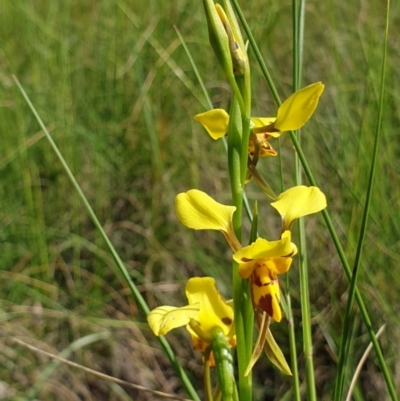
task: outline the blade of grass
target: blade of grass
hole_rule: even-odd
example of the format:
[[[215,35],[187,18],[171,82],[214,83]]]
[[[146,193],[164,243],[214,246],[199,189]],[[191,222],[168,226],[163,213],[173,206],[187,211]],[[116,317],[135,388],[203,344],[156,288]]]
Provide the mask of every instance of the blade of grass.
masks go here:
[[[311,323],[311,314],[309,288],[309,279],[307,253],[306,236],[304,218],[300,218],[298,222],[299,232],[299,271],[300,287],[301,309],[303,333],[303,347],[305,362],[307,399],[313,401],[317,400],[313,356],[312,332]],[[292,4],[293,24],[293,93],[300,89],[301,75],[301,51],[304,39],[302,30],[304,15],[304,2],[301,0],[293,0]],[[296,152],[295,154],[295,179],[296,185],[302,185],[302,165]],[[300,129],[295,134],[300,144],[301,136]],[[298,394],[300,389],[297,389]]]
[[[300,388],[300,383],[298,365],[296,343],[296,339],[295,332],[293,315],[291,305],[290,287],[288,285],[289,280],[287,278],[286,285],[286,293],[287,311],[286,315],[288,324],[289,344],[290,354],[290,365],[292,373],[292,379],[293,401],[301,401]]]
[[[361,372],[362,368],[370,353],[372,349],[373,348],[372,343],[370,343],[364,353],[357,366],[351,382],[349,388],[348,393],[346,399],[346,401],[351,401],[353,393],[354,392],[357,381],[358,378]],[[386,324],[379,329],[379,330],[376,334],[376,338],[379,338],[383,332],[386,326]]]
[[[61,153],[29,98],[16,76],[12,76],[21,93],[46,136],[50,144],[58,158],[85,208],[104,241],[112,256],[118,268],[125,280],[131,292],[143,313],[149,314],[149,307],[131,278],[125,266],[104,230],[92,208],[64,158]],[[181,380],[183,385],[190,396],[196,401],[201,401],[188,377],[176,358],[175,354],[167,341],[164,337],[160,336],[158,338],[163,349]]]
[[[394,389],[392,381],[382,354],[380,346],[376,339],[374,331],[372,326],[370,317],[358,288],[355,288],[355,297],[359,307],[365,325],[378,358],[379,365],[382,371],[386,384],[389,389]],[[231,1],[238,15],[244,29],[248,37],[251,46],[255,54],[273,97],[278,106],[282,104],[278,94],[256,43],[253,37],[250,29],[236,0]],[[328,211],[325,208],[322,212],[325,223],[329,232],[346,275],[350,282],[352,273],[342,246],[337,235]],[[303,152],[294,132],[289,132],[292,141],[309,182],[313,186],[317,186],[316,182]],[[390,391],[391,395],[394,395],[394,391]]]
[[[343,391],[347,357],[347,345],[351,335],[350,330],[350,324],[356,289],[357,280],[361,265],[360,263],[366,234],[373,190],[378,150],[381,134],[384,96],[385,94],[385,85],[387,58],[388,36],[389,28],[390,0],[387,0],[385,35],[383,45],[383,53],[381,71],[380,94],[378,108],[378,117],[372,154],[368,184],[360,231],[355,258],[345,315],[339,353],[338,368],[335,386],[334,400],[339,401]],[[394,390],[393,386],[387,386],[393,400],[397,399]]]

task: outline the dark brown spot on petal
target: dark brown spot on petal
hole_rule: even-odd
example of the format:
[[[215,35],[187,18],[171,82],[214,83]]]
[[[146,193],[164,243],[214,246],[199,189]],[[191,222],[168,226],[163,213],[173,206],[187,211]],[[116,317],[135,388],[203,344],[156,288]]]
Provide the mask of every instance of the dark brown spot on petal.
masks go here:
[[[260,276],[258,275],[254,275],[253,278],[253,284],[259,287],[262,287],[262,282],[261,284]]]
[[[271,294],[266,294],[266,295],[260,298],[259,301],[258,306],[263,310],[270,316],[272,317],[273,315],[272,298]]]
[[[252,275],[252,282],[255,286],[260,287],[267,286],[271,284],[271,282],[268,282],[263,284],[261,280],[261,277],[265,277],[265,275],[261,276],[255,273],[255,274]],[[269,277],[271,278],[270,275]],[[269,272],[268,273],[269,275]]]
[[[228,326],[232,324],[232,319],[228,317],[225,317],[220,320],[224,323],[224,324]]]

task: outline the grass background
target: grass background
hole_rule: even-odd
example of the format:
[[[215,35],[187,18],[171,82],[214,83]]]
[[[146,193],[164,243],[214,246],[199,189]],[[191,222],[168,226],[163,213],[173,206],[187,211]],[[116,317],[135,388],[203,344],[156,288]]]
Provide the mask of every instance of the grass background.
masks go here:
[[[4,399],[77,400],[150,400],[159,398],[120,386],[56,363],[11,341],[14,336],[54,354],[62,353],[71,360],[133,383],[184,395],[181,387],[147,327],[105,247],[39,127],[12,80],[12,73],[19,78],[68,162],[111,239],[151,307],[166,304],[183,304],[185,280],[195,275],[214,275],[224,295],[230,297],[230,252],[222,235],[210,232],[194,233],[177,223],[173,207],[175,194],[193,188],[203,189],[222,202],[229,203],[230,195],[223,145],[212,141],[191,116],[205,110],[206,102],[174,29],[174,23],[184,36],[212,98],[214,106],[228,108],[230,92],[210,47],[201,2],[141,0],[66,1],[62,2],[3,0],[0,11],[0,179],[0,377]],[[352,2],[320,2],[311,0],[306,3],[303,63],[303,84],[321,81],[327,86],[316,113],[303,131],[303,147],[317,181],[328,198],[330,212],[351,263],[356,246],[376,125],[384,23],[385,3],[375,0]],[[400,49],[400,3],[392,2],[383,132],[370,220],[359,287],[367,301],[375,330],[388,323],[380,342],[395,383],[400,383],[399,345],[400,335],[399,315],[400,203],[399,170],[400,82],[398,68]],[[320,215],[307,219],[309,243],[312,309],[318,398],[331,400],[336,356],[348,284]],[[242,1],[243,10],[283,99],[291,93],[292,57],[291,1]],[[290,380],[281,376],[262,358],[255,370],[256,400],[290,399]],[[386,400],[387,394],[373,352],[363,367],[354,400]],[[201,362],[183,331],[168,335],[175,351],[201,389]],[[250,52],[253,63],[253,116],[275,115],[276,108]],[[360,318],[355,313],[350,376],[369,342]],[[260,204],[262,233],[269,238],[277,236],[279,220],[265,202]],[[285,185],[293,185],[293,150],[288,136],[281,140]],[[278,160],[262,160],[260,169],[274,188],[279,189]],[[297,332],[301,334],[296,265],[290,275]],[[286,324],[273,327],[278,343],[287,351]],[[265,201],[253,182],[247,186],[249,200]],[[301,344],[299,336],[300,370],[302,365]]]

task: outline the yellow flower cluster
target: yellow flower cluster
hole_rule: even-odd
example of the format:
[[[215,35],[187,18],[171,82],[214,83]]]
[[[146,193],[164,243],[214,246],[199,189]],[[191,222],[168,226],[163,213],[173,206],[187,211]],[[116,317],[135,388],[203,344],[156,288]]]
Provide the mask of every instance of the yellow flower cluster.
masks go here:
[[[279,322],[283,316],[279,305],[280,294],[277,276],[288,271],[292,262],[292,258],[297,252],[297,247],[291,241],[291,234],[290,229],[294,221],[299,218],[320,211],[326,207],[326,199],[324,194],[316,187],[296,186],[280,194],[276,202],[270,204],[281,214],[282,222],[282,234],[280,239],[275,241],[268,241],[259,237],[255,242],[248,246],[242,248],[234,233],[232,227],[232,218],[235,207],[220,204],[203,192],[197,190],[193,190],[177,195],[175,204],[178,218],[187,227],[197,230],[211,229],[222,231],[233,251],[233,258],[239,265],[239,273],[242,278],[246,279],[250,278],[254,306],[258,307]]]
[[[217,230],[223,233],[233,252],[233,259],[238,263],[240,276],[245,279],[250,279],[253,304],[255,308],[259,308],[278,322],[282,320],[282,312],[280,306],[280,293],[278,275],[286,273],[291,266],[292,258],[297,252],[296,245],[291,242],[291,234],[290,229],[294,221],[299,218],[320,211],[326,207],[326,197],[317,187],[296,186],[282,193],[277,200],[270,204],[280,213],[282,220],[282,237],[274,242],[259,238],[249,246],[242,247],[235,235],[232,226],[232,217],[236,207],[220,204],[204,192],[194,189],[177,195],[175,203],[178,218],[185,226],[197,230]],[[190,305],[178,308],[171,306],[162,306],[155,309],[148,315],[148,322],[153,332],[157,335],[164,335],[174,328],[186,326],[191,336],[194,349],[204,352],[210,345],[212,340],[212,332],[215,327],[222,329],[231,346],[235,345],[234,319],[232,306],[226,302],[216,288],[214,279],[209,277],[201,278],[196,277],[189,280],[186,287],[186,294]]]

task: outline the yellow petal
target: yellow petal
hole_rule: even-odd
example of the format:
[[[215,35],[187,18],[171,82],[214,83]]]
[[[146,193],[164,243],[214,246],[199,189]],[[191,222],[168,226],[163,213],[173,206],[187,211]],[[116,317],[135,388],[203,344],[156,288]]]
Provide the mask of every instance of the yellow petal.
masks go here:
[[[228,233],[231,231],[231,226],[232,216],[237,207],[224,205],[217,202],[207,194],[201,191],[193,189],[188,191],[185,193],[181,193],[176,196],[175,203],[176,212],[179,220],[187,227],[197,230],[206,230],[204,229],[219,230]]]
[[[324,89],[324,85],[320,82],[318,82],[301,89],[293,94],[279,107],[277,117],[273,127],[282,132],[296,130],[302,127],[308,120],[314,112],[317,106],[320,97]]]
[[[260,259],[283,256],[290,256],[296,253],[297,249],[295,245],[291,242],[291,235],[289,231],[285,231],[280,240],[274,241],[268,241],[264,239],[259,238],[254,242],[250,245],[242,248],[233,255],[234,260],[239,263],[248,262],[255,259]]]
[[[249,278],[253,272],[257,265],[257,260],[250,260],[252,261],[244,262],[239,262],[238,261],[239,265],[238,271],[240,276],[245,279]]]
[[[273,123],[276,119],[276,117],[251,117],[251,122],[253,123],[253,127],[251,128],[258,128],[266,126],[268,126]]]
[[[207,335],[211,341],[212,337],[211,333],[213,328],[217,327],[221,328],[225,335],[231,337],[234,335],[233,324],[233,320],[234,316],[232,307],[228,305],[222,296],[218,291],[215,285],[215,280],[209,277],[200,278],[196,277],[188,280],[186,287],[186,295],[189,301],[189,304],[200,304],[200,310],[195,320],[200,324],[201,331]]]
[[[147,319],[149,325],[151,329],[156,336],[163,335],[167,334],[171,330],[188,324],[191,318],[195,318],[199,314],[200,304],[198,303],[178,308],[171,306],[162,306],[157,308],[153,310],[148,314]]]
[[[194,116],[194,120],[200,123],[207,131],[211,137],[215,140],[224,137],[227,133],[228,129],[229,117],[228,113],[222,109],[214,109]]]
[[[290,257],[272,257],[274,258],[263,259],[259,261],[259,266],[264,267],[270,272],[274,274],[283,274],[287,272],[290,268],[292,262],[292,258]]]
[[[292,224],[295,219],[311,214],[316,213],[327,207],[326,197],[318,187],[297,186],[287,190],[278,196],[277,201],[271,203],[271,206],[275,208],[282,217],[284,230],[290,229]]]
[[[282,318],[282,314],[281,309],[279,304],[280,300],[280,292],[278,280],[275,278],[271,278],[268,271],[262,268],[256,270],[252,281],[251,292],[252,290],[253,303],[259,307],[266,312],[269,316],[273,317],[275,321],[280,322]]]

